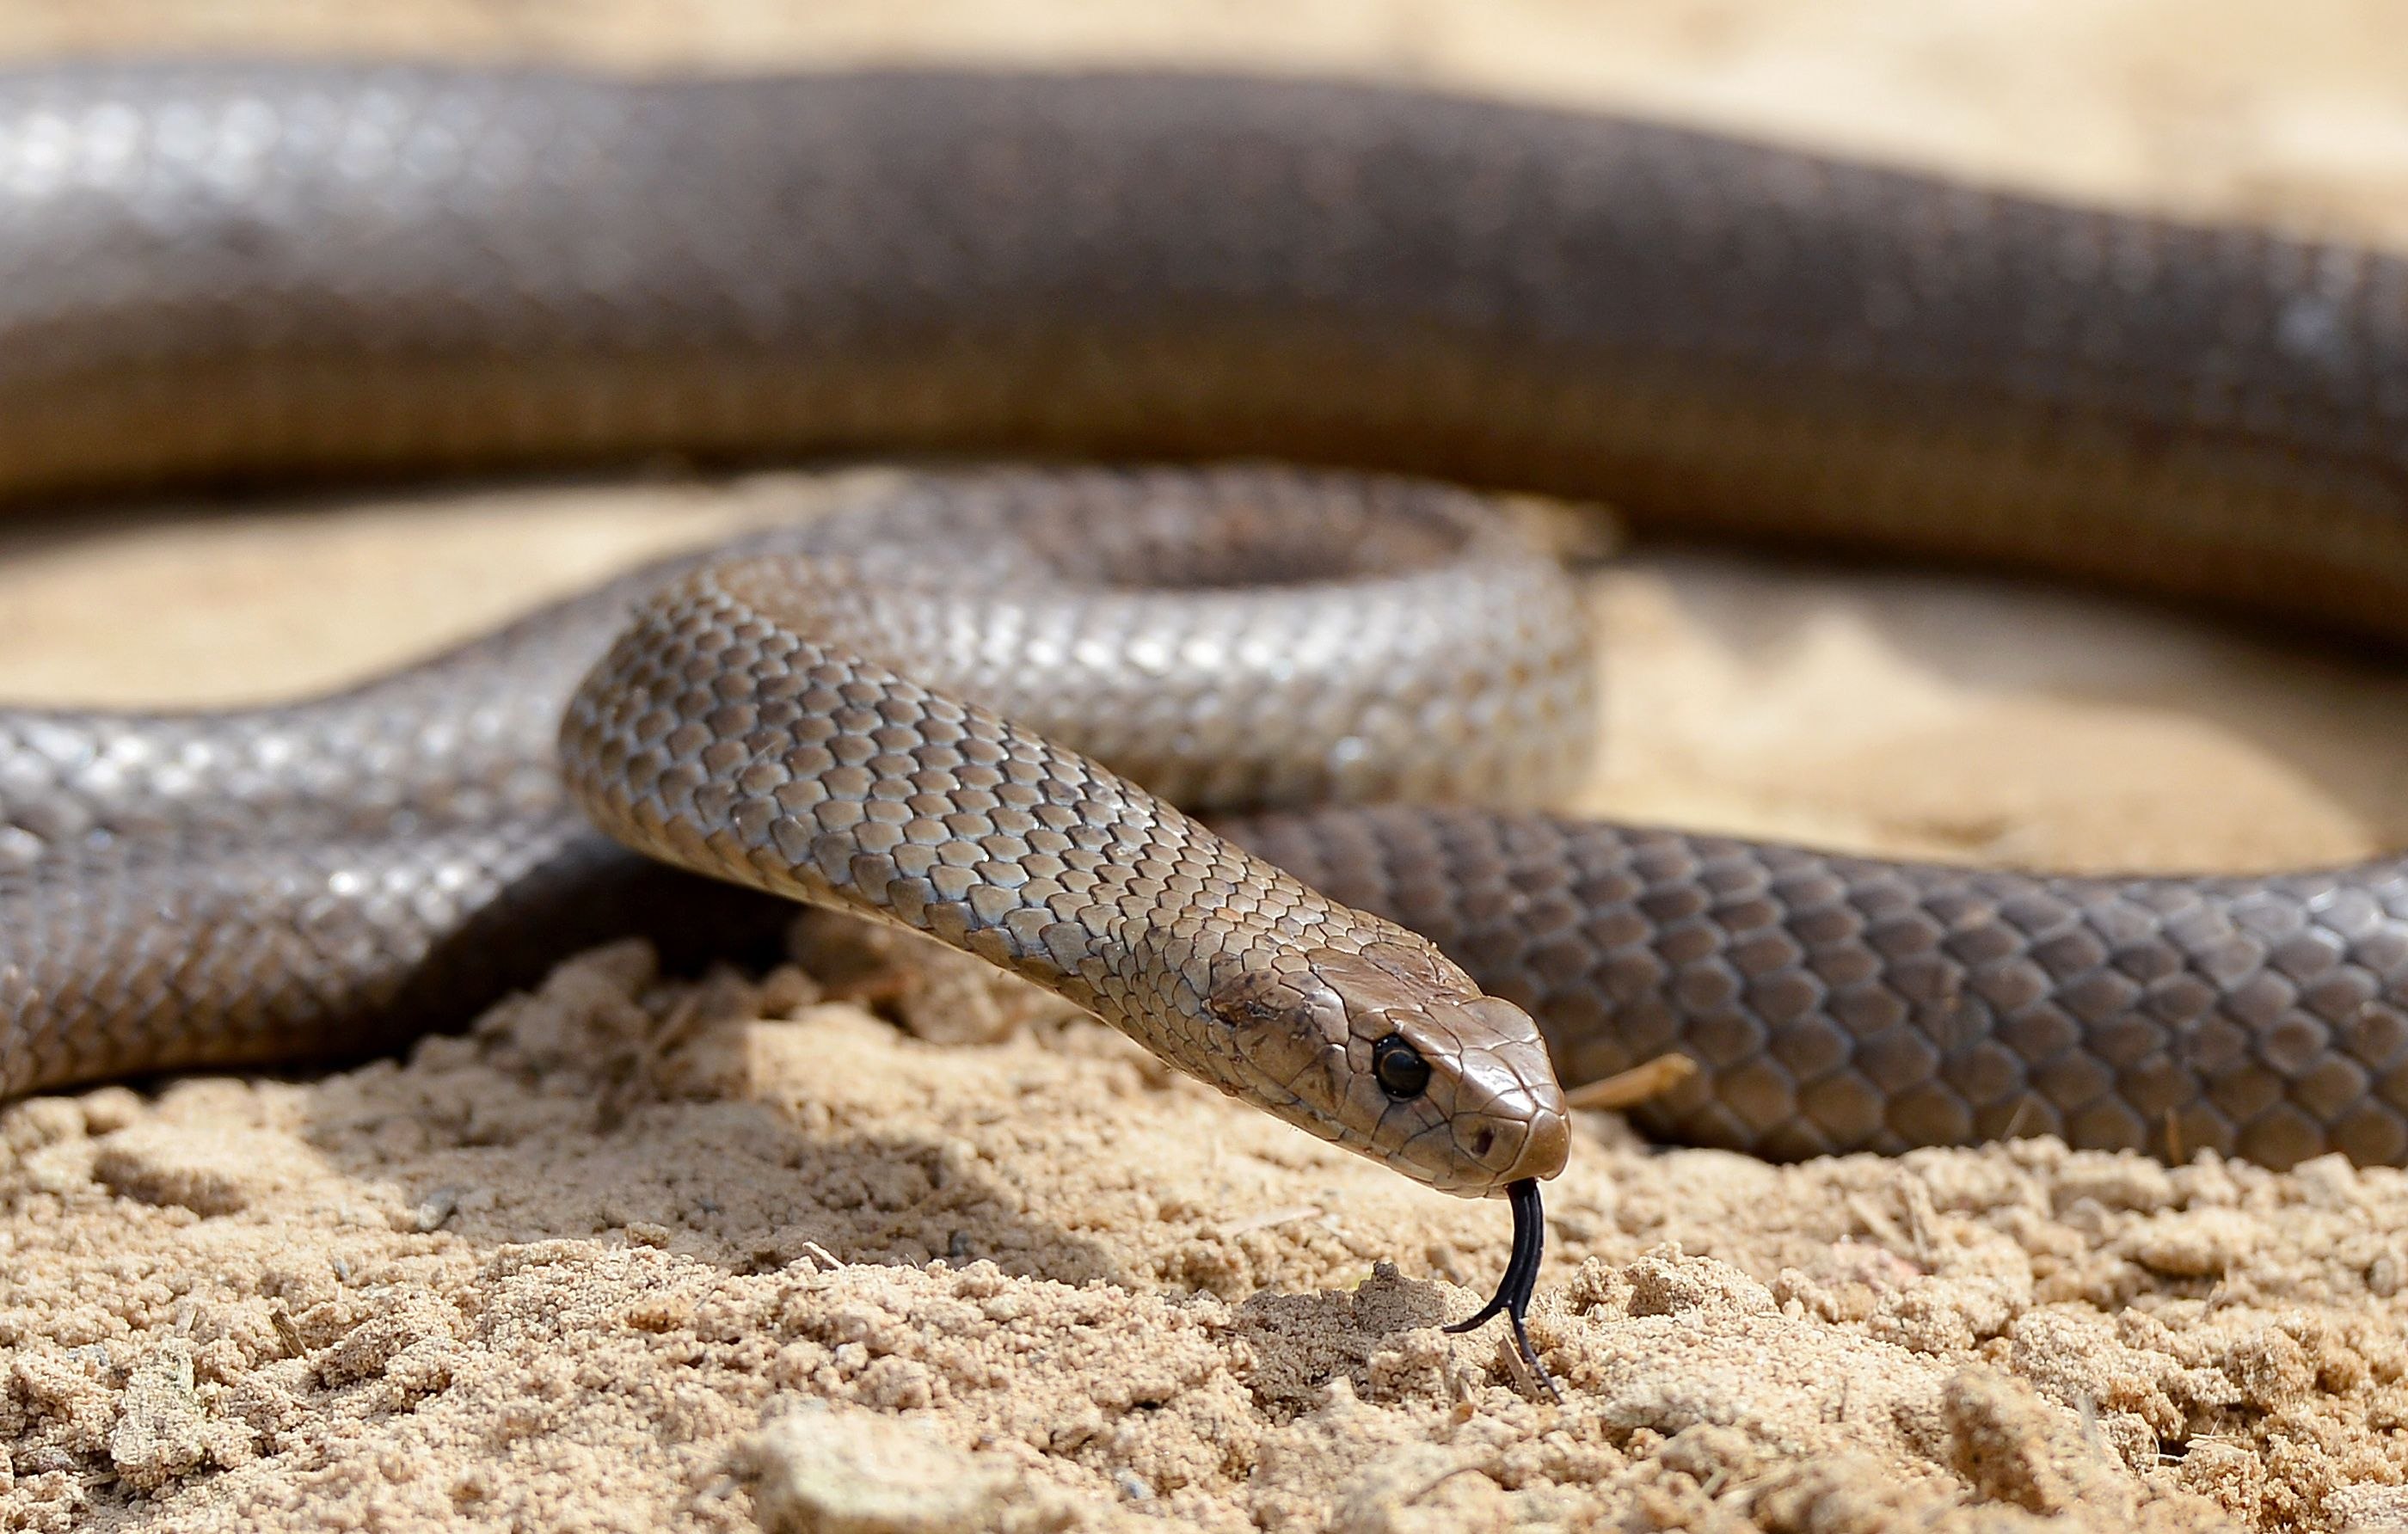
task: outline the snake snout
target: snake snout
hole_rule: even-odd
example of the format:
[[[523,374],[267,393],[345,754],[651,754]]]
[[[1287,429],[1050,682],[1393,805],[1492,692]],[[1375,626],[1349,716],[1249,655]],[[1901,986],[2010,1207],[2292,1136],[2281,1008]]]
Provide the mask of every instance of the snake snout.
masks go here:
[[[1431,949],[1377,942],[1358,953],[1322,953],[1313,970],[1343,1001],[1350,1036],[1344,1112],[1366,1152],[1440,1191],[1473,1197],[1500,1193],[1513,1181],[1554,1177],[1567,1162],[1570,1143],[1568,1111],[1536,1025],[1518,1007],[1484,994]]]
[[[1555,1178],[1568,1163],[1570,1140],[1569,1112],[1536,1026],[1521,1010],[1498,998],[1483,996],[1439,1010],[1431,1020],[1455,1040],[1446,1073],[1452,1089],[1445,1117],[1454,1158],[1447,1177],[1434,1185],[1469,1197],[1500,1194],[1513,1182]]]

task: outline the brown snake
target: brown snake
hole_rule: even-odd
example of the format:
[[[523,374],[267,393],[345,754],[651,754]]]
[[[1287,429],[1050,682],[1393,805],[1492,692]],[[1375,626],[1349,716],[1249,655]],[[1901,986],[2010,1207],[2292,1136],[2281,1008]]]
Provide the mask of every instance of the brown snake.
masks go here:
[[[1658,1133],[1787,1156],[2054,1132],[2081,1146],[2213,1147],[2283,1167],[2319,1153],[2408,1160],[2408,861],[2252,878],[2067,878],[1907,865],[1471,808],[1325,809],[1227,823],[1250,854],[1042,735],[1052,731],[1170,794],[1269,806],[1325,794],[1541,796],[1585,719],[1575,609],[1440,489],[1243,472],[923,477],[853,524],[770,537],[752,560],[637,577],[406,673],[290,709],[213,716],[0,712],[0,1096],[130,1072],[356,1053],[450,1019],[580,942],[628,928],[731,939],[761,907],[688,887],[596,838],[561,796],[552,747],[559,710],[632,603],[668,581],[577,696],[561,737],[573,797],[617,837],[708,872],[898,918],[1057,987],[1191,1072],[1438,1187],[1516,1193],[1518,1312],[1537,1254],[1535,1186],[1567,1154],[1558,1087],[1680,1050],[1701,1070],[1638,1117]],[[1612,500],[1639,528],[1994,565],[2100,581],[2386,642],[2408,640],[2408,265],[2370,251],[2072,208],[1659,127],[1397,91],[1215,79],[910,74],[656,84],[411,68],[72,66],[0,79],[0,492],[16,500],[150,486],[557,465],[671,451],[704,460],[878,450],[1160,459],[1283,458]],[[1245,709],[1186,692],[1187,643],[1254,655]],[[1354,641],[1378,631],[1445,667],[1412,683]],[[943,557],[898,553],[892,537],[924,520]],[[1177,606],[1202,627],[1168,639],[1141,623]],[[1297,586],[1281,598],[1225,589],[1267,572]],[[1001,641],[958,626],[965,606],[1003,622]],[[1537,689],[1498,703],[1484,687],[1517,671]]]

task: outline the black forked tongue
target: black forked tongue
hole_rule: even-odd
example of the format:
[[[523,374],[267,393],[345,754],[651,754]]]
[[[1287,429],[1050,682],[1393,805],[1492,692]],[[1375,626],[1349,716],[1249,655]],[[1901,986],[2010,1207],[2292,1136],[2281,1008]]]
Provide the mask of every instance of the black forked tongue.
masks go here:
[[[1465,1333],[1476,1329],[1501,1312],[1507,1318],[1518,1355],[1534,1382],[1558,1405],[1564,1404],[1562,1396],[1538,1356],[1526,1332],[1526,1313],[1533,1296],[1544,1245],[1543,1213],[1539,1184],[1535,1179],[1526,1179],[1508,1184],[1507,1192],[1513,1221],[1513,1238],[1508,1267],[1493,1297],[1472,1317],[1443,1328],[1448,1333]]]

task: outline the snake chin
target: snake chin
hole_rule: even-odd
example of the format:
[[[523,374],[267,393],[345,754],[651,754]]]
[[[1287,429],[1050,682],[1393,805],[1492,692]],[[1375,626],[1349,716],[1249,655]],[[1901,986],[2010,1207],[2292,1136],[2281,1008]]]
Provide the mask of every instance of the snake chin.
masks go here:
[[[1219,1059],[1243,1079],[1218,1082],[1320,1138],[1359,1152],[1440,1191],[1469,1197],[1501,1196],[1512,1183],[1555,1177],[1568,1161],[1569,1114],[1536,1025],[1519,1008],[1481,993],[1463,973],[1416,939],[1280,955],[1273,968],[1240,970],[1212,987],[1208,1009],[1230,1029]],[[1405,1091],[1382,1060],[1401,1048],[1419,1058]]]

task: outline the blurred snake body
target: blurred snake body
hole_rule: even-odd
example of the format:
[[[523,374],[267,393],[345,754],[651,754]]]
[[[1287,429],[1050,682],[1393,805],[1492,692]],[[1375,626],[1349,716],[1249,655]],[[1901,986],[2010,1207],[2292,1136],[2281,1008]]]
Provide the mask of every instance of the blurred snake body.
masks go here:
[[[1592,724],[1578,603],[1445,480],[1612,501],[1636,528],[2049,573],[2387,643],[2408,640],[2408,265],[2374,252],[2068,208],[1659,126],[1389,89],[1209,78],[905,73],[659,83],[428,67],[76,65],[0,78],[0,493],[18,502],[175,486],[552,466],[673,452],[704,462],[865,452],[1304,465],[1176,471],[998,469],[911,474],[856,510],[641,575],[336,697],[224,715],[0,711],[0,1096],[135,1072],[357,1054],[463,1014],[582,942],[629,929],[724,939],[764,923],[760,906],[653,862],[899,920],[1055,986],[1192,1073],[1440,1189],[1485,1195],[1555,1173],[1570,1143],[1561,1089],[1677,1050],[1701,1068],[1638,1117],[1663,1135],[1785,1156],[2054,1132],[2081,1146],[2408,1161],[2408,861],[2242,878],[2046,878],[1566,822],[1538,810]],[[1237,702],[1211,697],[1197,673],[1232,664]],[[1256,810],[1208,826],[1165,802]]]

